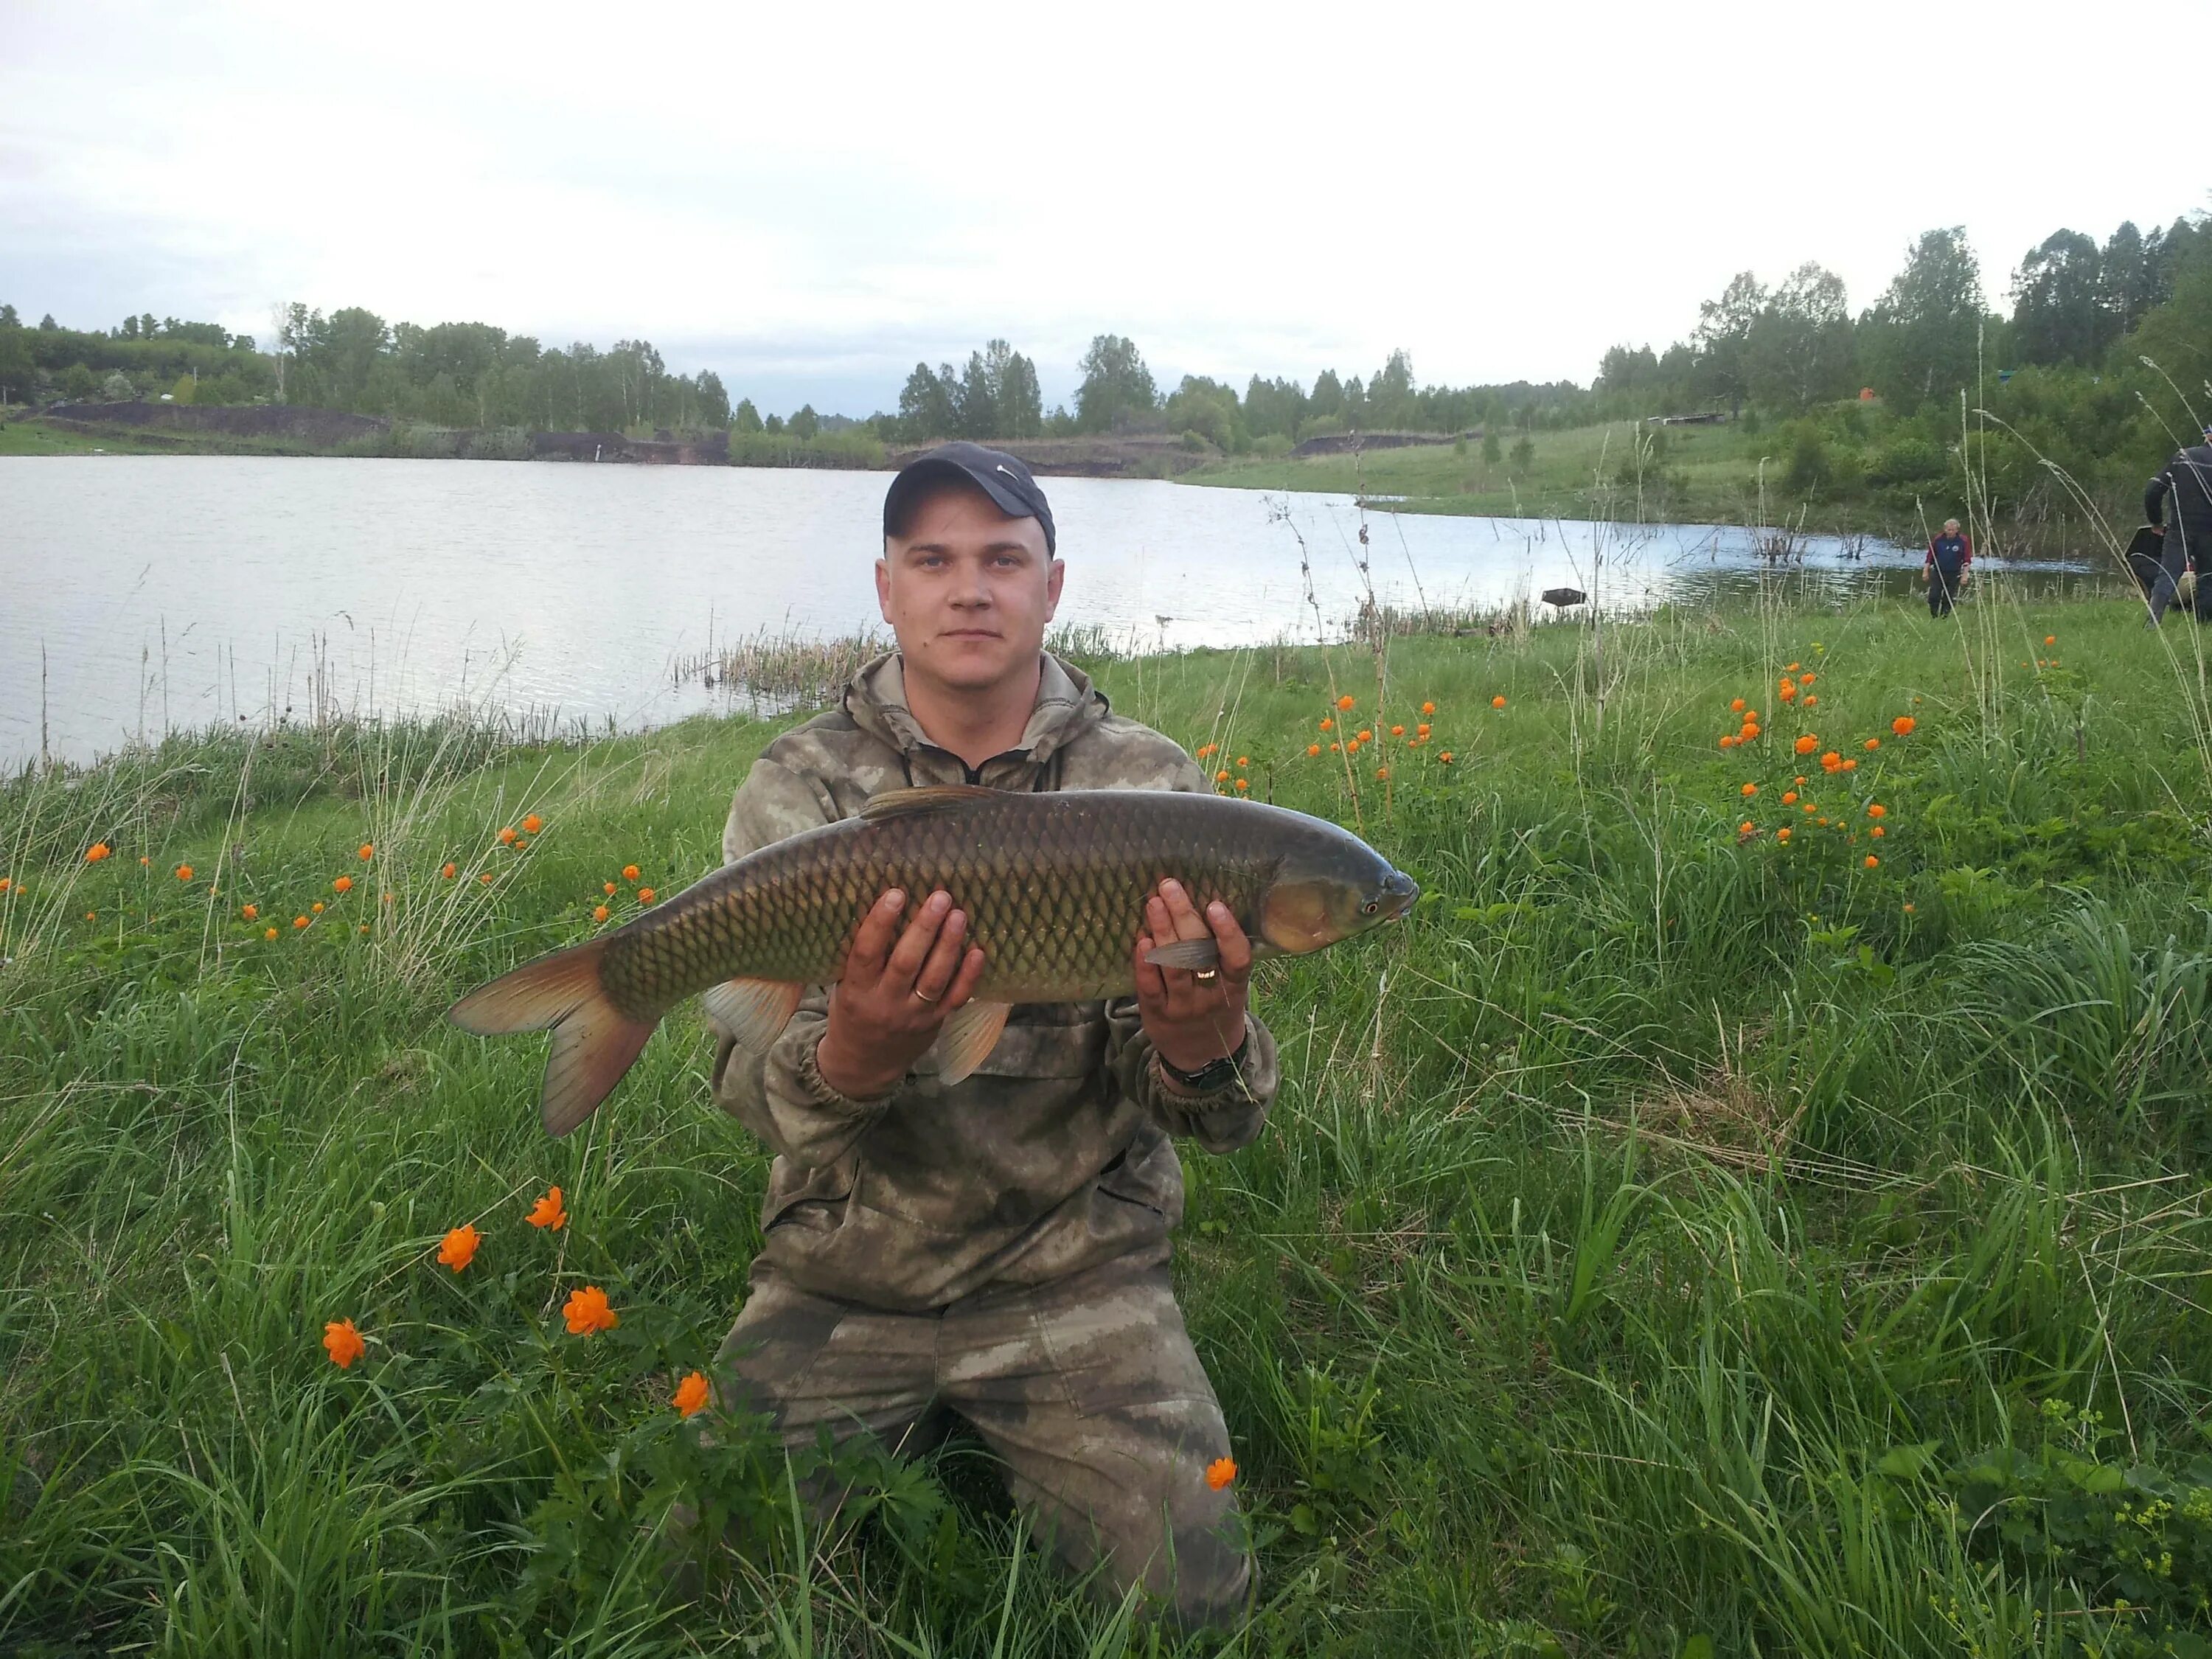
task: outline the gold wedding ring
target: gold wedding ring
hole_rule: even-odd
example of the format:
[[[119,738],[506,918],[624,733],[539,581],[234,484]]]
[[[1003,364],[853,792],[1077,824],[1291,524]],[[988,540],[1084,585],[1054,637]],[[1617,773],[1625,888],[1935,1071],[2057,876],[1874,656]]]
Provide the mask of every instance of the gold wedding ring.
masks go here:
[[[934,1004],[941,1000],[941,996],[934,997],[925,994],[917,986],[911,994],[918,1000],[927,1004]]]

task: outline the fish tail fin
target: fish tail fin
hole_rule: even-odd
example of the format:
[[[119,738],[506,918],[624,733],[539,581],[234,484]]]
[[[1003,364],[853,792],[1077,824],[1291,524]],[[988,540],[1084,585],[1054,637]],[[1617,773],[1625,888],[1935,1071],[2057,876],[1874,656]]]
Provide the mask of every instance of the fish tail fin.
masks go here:
[[[599,972],[607,941],[600,939],[549,955],[481,986],[453,1006],[447,1018],[479,1036],[551,1030],[554,1038],[540,1103],[548,1133],[563,1137],[583,1121],[615,1087],[639,1055],[659,1022],[629,1018],[606,996]]]

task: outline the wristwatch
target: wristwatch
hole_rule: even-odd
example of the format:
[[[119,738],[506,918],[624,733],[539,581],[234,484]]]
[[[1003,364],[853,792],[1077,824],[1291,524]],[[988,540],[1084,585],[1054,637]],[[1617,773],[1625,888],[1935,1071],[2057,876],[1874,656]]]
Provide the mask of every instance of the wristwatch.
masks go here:
[[[1232,1053],[1210,1061],[1194,1071],[1187,1072],[1174,1065],[1155,1049],[1155,1056],[1164,1075],[1184,1088],[1197,1092],[1209,1092],[1225,1087],[1239,1075],[1249,1048],[1249,1032]]]

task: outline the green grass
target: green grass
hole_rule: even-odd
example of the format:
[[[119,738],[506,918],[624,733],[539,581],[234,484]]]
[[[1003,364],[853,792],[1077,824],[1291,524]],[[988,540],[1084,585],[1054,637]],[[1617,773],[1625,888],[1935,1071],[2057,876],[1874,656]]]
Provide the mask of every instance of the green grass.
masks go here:
[[[2197,1654],[2212,1638],[2212,1121],[2207,679],[2194,633],[2148,636],[2121,603],[2019,608],[1996,581],[1949,626],[1895,605],[1814,615],[1752,608],[1466,641],[1178,656],[1101,665],[1116,707],[1224,756],[1259,795],[1356,823],[1425,886],[1408,925],[1264,975],[1287,1079],[1266,1136],[1229,1159],[1193,1155],[1177,1270],[1194,1337],[1221,1391],[1261,1550],[1263,1607],[1233,1648],[1247,1654]],[[702,1449],[665,1402],[728,1327],[756,1244],[763,1157],[706,1099],[701,1027],[678,1016],[589,1127],[556,1144],[536,1127],[538,1044],[468,1038],[440,1018],[454,994],[532,951],[590,934],[605,882],[674,889],[712,867],[726,797],[773,726],[708,720],[593,745],[520,749],[455,727],[196,739],[0,792],[0,1645],[29,1652],[1102,1654],[1168,1650],[1168,1636],[1072,1593],[1027,1547],[972,1446],[909,1472],[855,1468],[866,1515],[812,1536],[775,1504],[775,1472],[740,1427]],[[750,1518],[755,1540],[697,1609],[657,1611],[655,1522],[679,1493]],[[1437,703],[1431,744],[1339,760],[1317,723],[1340,693],[1370,731]],[[580,1283],[605,1286],[623,1323],[588,1341],[566,1334],[558,1304]],[[432,1260],[444,1231],[473,1219],[486,1243],[460,1277]],[[322,1325],[349,1316],[370,1342],[349,1371],[324,1358]],[[522,1224],[530,1199],[558,1182],[573,1219],[556,1236]],[[1771,715],[1758,744],[1722,751],[1735,696]],[[1818,675],[1794,719],[1770,694],[1789,663]],[[494,836],[535,811],[544,827],[518,852]],[[1803,772],[1816,812],[1780,800]]]
[[[1620,422],[1532,434],[1534,457],[1525,471],[1510,465],[1510,434],[1504,443],[1508,459],[1485,463],[1480,441],[1374,451],[1363,456],[1323,455],[1302,459],[1241,458],[1218,461],[1185,476],[1189,482],[1237,487],[1404,496],[1409,510],[1491,515],[1590,516],[1595,509],[1635,504],[1634,455],[1640,422]],[[1689,521],[1752,522],[1757,516],[1759,460],[1772,448],[1738,426],[1669,428],[1666,469],[1685,475],[1668,516]],[[1769,514],[1759,522],[1773,522],[1776,491],[1770,487]],[[1770,477],[1780,470],[1770,459]]]
[[[0,457],[90,453],[98,449],[112,453],[166,453],[174,446],[150,443],[122,428],[112,435],[95,436],[27,418],[0,422]]]

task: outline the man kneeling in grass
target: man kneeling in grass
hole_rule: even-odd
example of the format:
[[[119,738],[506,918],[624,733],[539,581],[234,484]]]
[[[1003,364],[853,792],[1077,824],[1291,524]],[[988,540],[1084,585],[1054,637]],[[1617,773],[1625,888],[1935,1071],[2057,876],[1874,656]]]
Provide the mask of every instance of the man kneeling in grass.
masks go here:
[[[1170,880],[1149,901],[1133,1000],[1016,1007],[999,1045],[970,1078],[944,1086],[927,1054],[950,1013],[967,1000],[984,967],[946,893],[884,893],[866,916],[836,985],[811,995],[766,1056],[751,1056],[725,1036],[714,1063],[714,1095],[775,1153],[750,1295],[716,1364],[721,1405],[769,1414],[789,1449],[812,1447],[820,1428],[915,1450],[949,1414],[966,1420],[1004,1464],[1011,1492],[1070,1566],[1114,1597],[1140,1583],[1192,1625],[1228,1622],[1247,1604],[1252,1568],[1236,1526],[1225,1423],[1171,1293],[1169,1236],[1183,1208],[1174,1136],[1218,1154],[1248,1145],[1261,1128],[1278,1077],[1274,1042],[1246,1007],[1250,945],[1226,906],[1200,914]],[[859,810],[884,790],[961,782],[1012,791],[1113,787],[1206,790],[1205,776],[1177,744],[1110,709],[1081,672],[1042,649],[1064,577],[1048,504],[1026,468],[1013,457],[966,443],[943,446],[906,467],[887,491],[877,590],[899,648],[859,671],[839,706],[773,742],[736,793],[724,838],[726,860]],[[1146,965],[1153,941],[1212,937],[1221,965],[1196,972]]]

